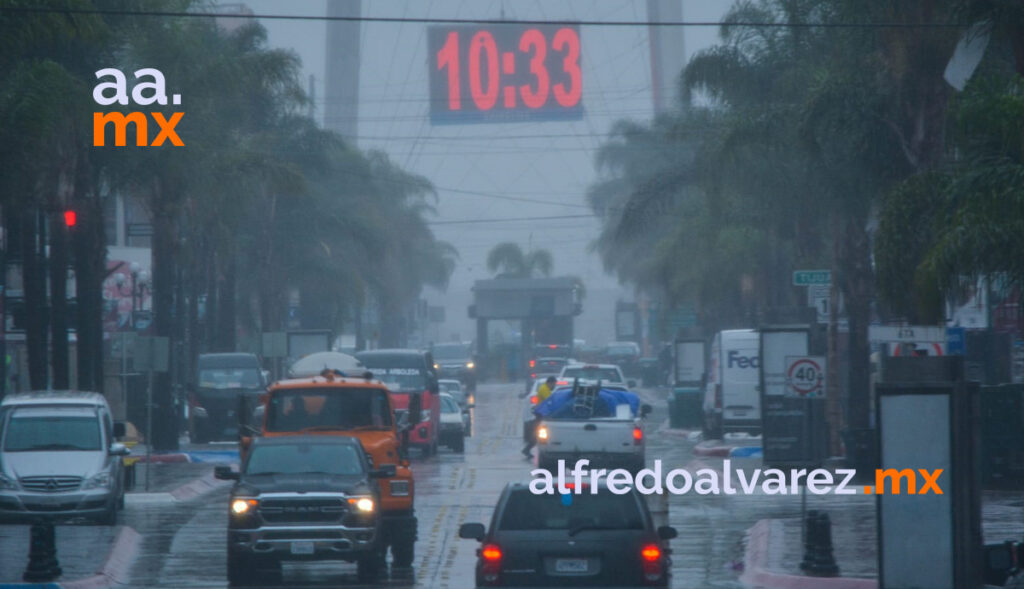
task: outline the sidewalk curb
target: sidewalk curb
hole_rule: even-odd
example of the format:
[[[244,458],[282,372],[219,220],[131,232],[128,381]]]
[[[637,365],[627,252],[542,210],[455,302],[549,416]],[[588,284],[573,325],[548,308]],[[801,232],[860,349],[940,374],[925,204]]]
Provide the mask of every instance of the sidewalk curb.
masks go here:
[[[693,454],[697,456],[710,457],[721,457],[728,458],[734,446],[711,445],[709,442],[721,442],[716,440],[711,440],[709,441],[701,442],[696,445],[693,450]]]
[[[227,481],[222,481],[215,479],[211,473],[206,475],[199,477],[170,491],[170,495],[178,502],[186,501],[194,499],[220,488],[230,485],[231,483]]]
[[[745,587],[764,589],[878,589],[878,581],[874,579],[834,577],[812,577],[786,574],[768,570],[769,562],[769,554],[773,546],[781,546],[782,524],[780,520],[764,519],[759,521],[748,530],[744,560],[744,571],[739,580]]]
[[[106,561],[98,573],[90,577],[59,584],[62,589],[101,589],[117,585],[127,585],[129,572],[138,555],[141,537],[139,533],[129,526],[122,526],[109,553]]]

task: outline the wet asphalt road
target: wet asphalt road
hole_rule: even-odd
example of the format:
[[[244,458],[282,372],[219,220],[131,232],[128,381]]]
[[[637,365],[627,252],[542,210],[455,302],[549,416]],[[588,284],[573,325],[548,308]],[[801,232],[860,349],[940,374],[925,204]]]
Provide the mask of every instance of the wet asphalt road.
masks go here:
[[[476,542],[457,538],[458,527],[465,522],[488,522],[501,489],[507,482],[528,480],[532,462],[522,458],[521,383],[481,385],[476,397],[473,436],[467,440],[464,456],[442,449],[438,456],[424,459],[413,453],[419,533],[414,570],[397,578],[387,578],[372,586],[441,588],[472,588]],[[131,572],[131,586],[188,587],[225,587],[225,544],[227,513],[227,487],[220,488],[194,501],[177,502],[165,493],[144,494],[131,499],[122,519],[144,537],[139,558]],[[744,532],[759,519],[770,517],[798,517],[800,508],[799,496],[703,496],[691,495],[649,499],[656,518],[677,528],[680,536],[670,544],[673,550],[672,587],[739,587],[737,569],[742,560]],[[647,463],[661,457],[665,468],[688,467],[692,471],[702,467],[721,468],[722,459],[694,459],[693,451],[696,441],[657,432],[667,417],[663,391],[644,390],[640,395],[656,409],[648,420]],[[367,587],[357,582],[354,563],[328,562],[324,563],[285,563],[282,587]],[[862,502],[814,496],[814,507],[865,513]],[[190,465],[211,470],[212,466]]]

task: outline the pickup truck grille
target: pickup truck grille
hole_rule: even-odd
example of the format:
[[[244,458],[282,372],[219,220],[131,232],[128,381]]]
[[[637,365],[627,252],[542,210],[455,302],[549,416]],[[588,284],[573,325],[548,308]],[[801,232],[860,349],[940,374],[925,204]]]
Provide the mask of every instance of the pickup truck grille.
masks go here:
[[[269,523],[310,523],[337,522],[343,517],[347,510],[347,506],[343,498],[281,498],[267,499],[260,502],[259,511],[265,521]]]
[[[19,482],[25,490],[37,492],[66,492],[76,490],[80,487],[82,481],[82,477],[68,476],[36,476],[21,478]]]

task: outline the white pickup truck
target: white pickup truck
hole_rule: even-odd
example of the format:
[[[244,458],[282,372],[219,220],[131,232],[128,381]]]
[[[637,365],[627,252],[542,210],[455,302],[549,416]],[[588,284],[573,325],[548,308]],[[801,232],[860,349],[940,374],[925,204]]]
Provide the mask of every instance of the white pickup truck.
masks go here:
[[[643,418],[652,410],[649,405],[638,405],[637,413],[622,397],[631,393],[610,394],[607,387],[599,394],[599,385],[588,385],[579,387],[571,399],[558,410],[542,418],[537,430],[538,454],[538,468],[557,471],[558,460],[565,460],[566,469],[570,469],[579,459],[584,458],[590,461],[588,468],[624,468],[635,474],[645,466],[645,437],[643,429]]]

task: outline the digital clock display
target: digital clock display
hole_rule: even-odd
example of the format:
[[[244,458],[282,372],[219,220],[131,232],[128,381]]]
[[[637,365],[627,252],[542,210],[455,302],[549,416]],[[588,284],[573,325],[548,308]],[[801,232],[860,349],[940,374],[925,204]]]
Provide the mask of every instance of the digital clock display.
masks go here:
[[[582,118],[582,81],[580,37],[577,26],[553,25],[524,25],[511,23],[485,26],[433,26],[428,29],[428,47],[430,58],[430,83],[431,119],[433,123],[486,122],[507,122],[549,120],[572,120]]]

